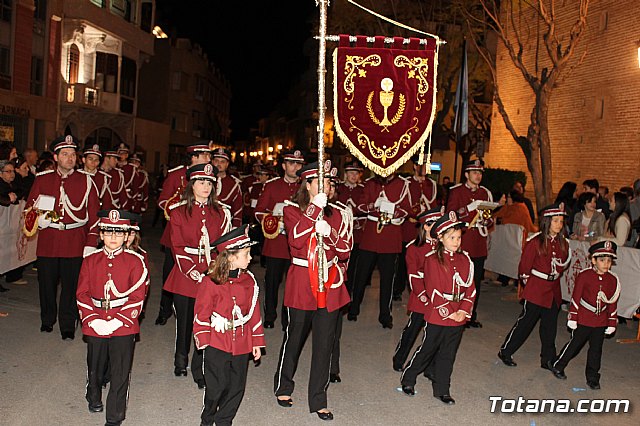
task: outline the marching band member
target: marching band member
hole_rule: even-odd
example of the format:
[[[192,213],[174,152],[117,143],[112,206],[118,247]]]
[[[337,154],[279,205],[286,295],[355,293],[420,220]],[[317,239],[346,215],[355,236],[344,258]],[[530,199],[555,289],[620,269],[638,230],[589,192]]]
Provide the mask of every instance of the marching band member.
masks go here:
[[[171,207],[171,241],[175,264],[164,285],[165,289],[173,294],[173,301],[176,317],[176,337],[174,371],[175,376],[187,376],[188,357],[191,345],[195,298],[200,284],[214,256],[210,242],[216,240],[230,229],[230,218],[227,211],[217,203],[214,189],[216,169],[209,163],[189,167],[187,174],[188,183],[183,194],[183,201]],[[192,376],[200,388],[204,388],[204,379],[202,371],[202,351],[194,350],[191,365]]]
[[[54,140],[52,144],[57,169],[38,173],[32,187],[25,206],[25,226],[29,216],[37,216],[37,227],[40,228],[36,251],[41,313],[41,332],[51,332],[56,321],[57,311],[62,339],[73,339],[78,315],[75,297],[83,253],[91,250],[97,246],[97,213],[99,209],[98,194],[90,176],[75,172],[77,143],[76,139],[69,135]],[[61,281],[60,307],[56,302],[58,281]]]
[[[401,226],[410,209],[408,193],[408,186],[405,180],[393,174],[386,178],[378,176],[369,179],[364,183],[363,195],[357,208],[356,214],[360,213],[367,215],[359,250],[357,270],[355,271],[352,303],[349,309],[348,320],[356,321],[360,311],[360,305],[364,297],[365,287],[370,278],[376,264],[380,272],[380,291],[378,320],[383,328],[393,328],[391,309],[393,283],[397,260],[402,250],[402,231]]]
[[[129,155],[130,153],[128,145],[124,143],[120,143],[117,149],[117,153],[119,156],[118,167],[122,170],[124,181],[124,189],[123,202],[120,208],[127,210],[131,210],[133,205],[135,194],[135,189],[133,185],[136,175],[136,169],[133,163],[129,162]]]
[[[402,333],[393,357],[393,370],[402,371],[406,360],[420,331],[425,325],[424,317],[429,298],[424,285],[424,277],[422,269],[425,256],[436,248],[437,239],[432,239],[430,233],[434,223],[443,215],[443,208],[437,207],[420,214],[417,218],[419,228],[417,237],[408,244],[406,251],[406,264],[411,294],[406,308],[410,313],[409,320]]]
[[[129,162],[134,168],[135,172],[135,176],[131,185],[131,190],[132,204],[130,209],[133,213],[140,214],[144,213],[148,207],[149,185],[149,180],[148,173],[141,167],[142,163],[141,154],[135,153],[129,158]]]
[[[259,172],[264,169],[264,165],[260,159],[252,164],[252,174],[246,176],[242,179],[242,183],[241,188],[243,194],[246,194],[251,186],[257,181],[259,180]]]
[[[447,211],[453,210],[457,212],[461,220],[465,221],[469,227],[465,233],[463,241],[463,248],[469,255],[474,263],[475,276],[474,280],[477,290],[471,321],[467,322],[467,327],[481,328],[482,324],[477,319],[477,309],[484,270],[484,265],[487,255],[487,229],[492,223],[491,219],[486,220],[482,218],[474,220],[479,213],[477,207],[483,201],[493,202],[492,193],[481,184],[484,168],[483,160],[476,159],[466,163],[464,168],[466,181],[464,184],[459,184],[450,188],[447,204]]]
[[[115,208],[119,208],[126,203],[127,199],[126,196],[126,192],[124,188],[124,175],[122,171],[118,166],[118,160],[120,157],[116,151],[106,151],[104,154],[104,159],[100,169],[110,176],[109,184],[109,188],[112,198],[113,205]]]
[[[212,165],[217,168],[217,184],[216,188],[218,201],[230,207],[232,222],[232,227],[239,227],[242,223],[242,212],[243,202],[241,186],[241,179],[227,173],[231,159],[231,152],[222,148],[218,148],[213,151],[212,156]]]
[[[106,411],[107,426],[120,425],[125,418],[129,387],[129,381],[135,342],[135,336],[139,331],[139,316],[142,310],[148,279],[148,271],[141,255],[124,247],[130,227],[131,214],[123,210],[100,211],[100,237],[104,244],[103,249],[94,251],[86,256],[81,267],[77,291],[77,307],[80,313],[83,334],[87,343],[87,377],[86,398],[90,412],[102,412],[104,407],[102,401],[102,388],[105,371],[108,371],[110,386],[107,398]]]
[[[357,212],[356,206],[360,204],[361,198],[363,194],[364,186],[360,182],[361,176],[364,170],[361,164],[355,160],[344,165],[344,182],[338,184],[336,188],[337,200],[343,204],[350,207],[354,213],[353,224],[353,247],[349,261],[347,276],[347,287],[351,295],[353,291],[353,279],[357,266],[357,261],[359,253],[359,247],[362,236],[362,230],[367,219],[365,215],[361,214],[358,216],[354,216]]]
[[[438,239],[436,249],[425,256],[423,265],[424,287],[429,298],[425,316],[424,338],[421,345],[415,352],[401,378],[402,392],[413,397],[417,375],[424,371],[431,362],[435,361],[434,377],[432,381],[433,395],[444,403],[450,405],[455,404],[455,400],[450,396],[450,382],[453,366],[464,328],[464,324],[471,315],[476,291],[473,281],[474,266],[467,253],[461,250],[462,228],[466,228],[466,222],[460,221],[455,211],[451,211],[437,220],[430,232],[432,237]]]
[[[297,173],[304,163],[304,158],[300,150],[284,154],[282,167],[285,175],[266,181],[263,190],[258,199],[255,209],[255,216],[258,222],[262,224],[266,239],[263,246],[262,255],[265,259],[265,268],[264,328],[273,328],[277,316],[278,290],[284,274],[291,262],[287,237],[284,232],[284,223],[282,219],[282,213],[285,200],[290,200],[297,191],[300,185]],[[286,319],[282,317],[282,328],[286,328]],[[283,316],[285,310],[283,305]]]
[[[505,365],[513,367],[517,365],[511,357],[524,343],[540,319],[541,361],[541,368],[549,369],[556,358],[556,349],[555,342],[557,327],[557,318],[562,299],[560,283],[560,276],[570,263],[571,258],[568,241],[563,234],[564,218],[566,214],[563,203],[549,205],[539,212],[540,232],[535,234],[526,241],[519,265],[519,275],[524,287],[523,295],[524,303],[522,312],[506,338],[498,353],[499,357]]]
[[[170,207],[174,204],[180,202],[187,183],[186,170],[190,167],[201,164],[207,164],[211,162],[210,151],[208,141],[200,141],[186,147],[186,156],[189,166],[181,165],[169,170],[163,184],[161,192],[158,198],[158,207],[163,210],[167,222],[161,238],[160,243],[164,248],[163,279],[163,284],[165,283],[175,263],[173,255],[171,251],[170,212]],[[159,313],[155,321],[155,325],[165,325],[167,321],[171,316],[173,312],[173,299],[172,294],[163,288],[162,292]]]
[[[91,176],[93,182],[97,190],[101,209],[106,210],[111,210],[115,205],[113,201],[113,197],[110,190],[110,184],[111,176],[106,172],[99,168],[100,163],[102,156],[99,146],[97,144],[90,147],[86,147],[83,151],[82,161],[84,166],[79,172]]]
[[[249,360],[259,361],[261,354],[261,348],[266,347],[258,299],[259,287],[253,274],[247,269],[251,260],[250,247],[255,244],[248,235],[248,225],[244,225],[224,235],[211,244],[219,252],[199,286],[194,309],[194,338],[197,349],[204,350],[204,374],[206,386],[203,410],[201,416],[201,426],[230,424],[237,412],[245,392]]]
[[[551,369],[552,373],[559,379],[567,379],[564,370],[568,364],[580,351],[588,340],[589,346],[587,355],[586,376],[587,385],[594,390],[600,389],[600,371],[603,342],[606,335],[611,335],[616,331],[617,321],[617,303],[620,293],[620,283],[617,276],[610,271],[613,261],[616,257],[617,245],[610,241],[604,241],[593,244],[588,250],[591,256],[592,268],[584,269],[576,278],[570,305],[567,325],[572,330],[571,338],[563,348]]]
[[[425,176],[425,165],[418,165],[418,155],[412,157],[414,175],[405,179],[408,183],[409,192],[408,192],[410,208],[408,216],[402,225],[402,236],[403,246],[402,253],[397,264],[396,276],[394,281],[393,300],[398,301],[402,299],[402,293],[409,282],[408,269],[405,261],[406,257],[407,248],[416,236],[416,220],[417,216],[425,211],[430,210],[434,203],[437,193],[437,185],[433,180]]]
[[[292,263],[287,274],[284,303],[287,308],[289,321],[286,327],[274,382],[274,390],[279,406],[291,407],[293,403],[291,396],[294,390],[294,376],[301,351],[308,334],[312,329],[312,357],[308,393],[309,412],[315,412],[321,420],[333,420],[333,415],[327,408],[327,385],[329,381],[331,356],[340,308],[349,302],[348,292],[344,285],[344,264],[338,261],[347,261],[352,245],[351,227],[343,218],[343,212],[336,207],[327,205],[327,195],[330,185],[328,177],[324,178],[325,193],[318,193],[318,162],[305,166],[299,173],[303,181],[293,200],[295,204],[284,207],[284,220],[292,256]],[[324,259],[318,259],[317,234],[323,235]],[[319,290],[318,267],[323,267],[325,280],[323,292]],[[330,162],[323,167],[326,174],[330,171]]]

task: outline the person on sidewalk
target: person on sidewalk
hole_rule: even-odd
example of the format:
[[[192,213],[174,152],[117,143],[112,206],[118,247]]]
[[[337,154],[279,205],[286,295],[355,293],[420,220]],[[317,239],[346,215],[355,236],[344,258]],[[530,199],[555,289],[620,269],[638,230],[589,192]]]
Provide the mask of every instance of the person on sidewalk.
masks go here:
[[[455,211],[450,211],[437,220],[430,231],[432,238],[438,238],[436,249],[425,256],[422,270],[425,292],[429,299],[425,315],[424,338],[403,373],[401,379],[402,392],[409,396],[414,396],[417,376],[424,371],[434,361],[435,365],[432,383],[433,395],[446,405],[454,405],[455,401],[450,394],[450,384],[453,367],[466,322],[470,318],[476,295],[476,289],[473,281],[474,273],[474,265],[468,254],[461,250],[462,230],[467,224],[459,219]]]
[[[552,362],[556,360],[556,350],[555,341],[557,329],[557,318],[562,299],[560,284],[560,276],[570,263],[571,255],[568,241],[564,234],[564,218],[566,214],[563,203],[547,206],[540,211],[540,232],[530,237],[525,244],[519,265],[519,275],[524,287],[523,295],[524,299],[523,310],[505,339],[497,355],[505,365],[512,367],[518,365],[513,361],[512,356],[524,343],[540,319],[541,361],[541,368],[550,370]]]
[[[86,398],[90,412],[102,412],[104,408],[102,401],[102,387],[107,373],[110,384],[106,405],[106,426],[119,426],[125,418],[136,335],[139,331],[139,316],[142,312],[148,279],[148,272],[142,255],[125,248],[133,215],[123,210],[100,211],[100,238],[104,244],[103,248],[92,252],[85,257],[79,274],[77,293],[77,308],[80,313],[83,334],[87,343],[87,375]]]
[[[579,353],[585,344],[589,342],[585,372],[587,385],[594,390],[600,389],[600,371],[603,344],[605,336],[609,336],[615,333],[617,324],[617,303],[620,293],[620,283],[617,276],[609,271],[616,257],[617,246],[614,242],[606,241],[593,244],[589,249],[592,267],[584,270],[577,276],[571,299],[567,325],[572,331],[570,340],[565,344],[551,370],[555,377],[561,379],[567,379],[564,371],[569,362]]]
[[[204,405],[201,415],[201,426],[207,426],[231,424],[237,412],[245,392],[248,366],[250,358],[257,362],[261,356],[261,348],[266,347],[258,299],[259,287],[253,274],[247,269],[251,260],[250,247],[258,242],[251,240],[248,234],[249,225],[243,225],[222,236],[211,245],[219,252],[199,287],[194,309],[194,336],[196,348],[204,351],[204,373],[206,388],[204,395]]]

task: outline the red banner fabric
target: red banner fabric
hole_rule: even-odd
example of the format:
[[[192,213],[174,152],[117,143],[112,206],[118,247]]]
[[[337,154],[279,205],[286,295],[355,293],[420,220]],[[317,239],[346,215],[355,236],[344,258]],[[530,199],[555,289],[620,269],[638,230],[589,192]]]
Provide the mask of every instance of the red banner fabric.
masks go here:
[[[334,107],[335,125],[338,135],[354,156],[375,173],[387,177],[418,152],[429,136],[435,114],[437,66],[437,40],[427,44],[417,48],[417,42],[409,44],[414,49],[402,48],[402,42],[397,42],[390,48],[340,46],[334,50]]]

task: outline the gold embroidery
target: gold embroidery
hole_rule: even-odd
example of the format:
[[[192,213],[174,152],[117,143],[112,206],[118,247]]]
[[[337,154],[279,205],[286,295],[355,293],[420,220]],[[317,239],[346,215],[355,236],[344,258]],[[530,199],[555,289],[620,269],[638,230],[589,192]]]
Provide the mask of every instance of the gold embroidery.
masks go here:
[[[369,55],[365,58],[360,56],[348,55],[346,57],[345,68],[344,72],[346,76],[344,83],[344,90],[347,96],[344,100],[348,103],[348,108],[351,110],[355,109],[352,104],[354,97],[355,85],[354,80],[356,70],[359,77],[366,77],[366,71],[361,69],[368,65],[374,66],[378,66],[382,63],[380,55]]]

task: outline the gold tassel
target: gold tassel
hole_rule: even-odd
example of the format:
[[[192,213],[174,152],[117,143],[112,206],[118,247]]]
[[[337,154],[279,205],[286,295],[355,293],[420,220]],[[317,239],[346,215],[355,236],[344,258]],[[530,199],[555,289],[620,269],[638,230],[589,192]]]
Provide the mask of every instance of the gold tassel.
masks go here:
[[[419,155],[418,160],[418,165],[420,165],[421,166],[424,162],[424,142],[421,146]]]
[[[431,174],[431,153],[428,153],[427,155],[425,171],[425,174]]]

